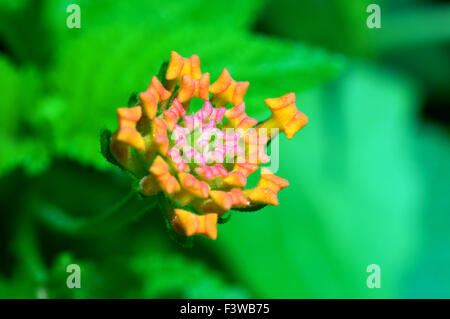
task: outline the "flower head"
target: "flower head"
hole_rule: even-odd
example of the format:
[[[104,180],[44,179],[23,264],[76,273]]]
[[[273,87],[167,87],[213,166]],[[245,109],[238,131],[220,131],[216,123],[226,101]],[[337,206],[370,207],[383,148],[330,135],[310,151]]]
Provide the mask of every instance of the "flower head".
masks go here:
[[[147,90],[139,94],[139,101],[135,107],[117,109],[119,128],[112,136],[110,150],[120,165],[140,178],[140,191],[145,197],[163,192],[168,203],[167,210],[170,223],[175,230],[185,236],[202,235],[216,239],[218,219],[231,209],[251,210],[264,205],[278,205],[277,193],[289,185],[287,181],[275,175],[268,168],[262,168],[259,182],[256,187],[245,189],[248,176],[258,170],[260,165],[271,161],[265,150],[268,142],[281,130],[290,140],[309,120],[295,105],[295,93],[290,93],[278,98],[271,98],[264,100],[273,114],[270,118],[260,123],[246,114],[244,96],[249,86],[249,82],[236,82],[225,68],[219,78],[211,85],[209,73],[201,73],[199,56],[194,55],[186,59],[173,51],[163,79],[153,77]],[[195,112],[190,106],[192,100],[200,100],[200,108]]]

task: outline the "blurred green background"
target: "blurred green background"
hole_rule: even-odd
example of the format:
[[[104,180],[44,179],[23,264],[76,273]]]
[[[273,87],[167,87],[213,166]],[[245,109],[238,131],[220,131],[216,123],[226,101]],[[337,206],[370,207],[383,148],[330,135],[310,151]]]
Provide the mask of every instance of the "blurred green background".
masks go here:
[[[399,1],[379,0],[382,29],[369,29],[366,25],[368,0],[294,1],[282,0],[254,1],[160,0],[156,1],[60,0],[0,0],[0,107],[1,113],[0,146],[0,298],[321,298],[450,298],[450,141],[449,137],[450,57],[450,5],[444,1],[405,0]],[[217,242],[197,237],[192,248],[182,247],[169,237],[163,217],[156,207],[137,219],[113,230],[100,226],[90,235],[67,231],[75,220],[96,216],[129,190],[131,180],[101,157],[99,139],[101,129],[116,129],[116,107],[125,106],[132,92],[144,90],[172,49],[184,56],[199,54],[204,72],[209,71],[213,81],[226,66],[236,80],[251,82],[246,98],[247,114],[261,120],[269,114],[262,99],[296,91],[298,108],[308,115],[310,122],[293,140],[280,139],[280,175],[292,184],[280,193],[280,205],[252,213],[234,213],[229,223],[220,226]],[[78,263],[82,270],[81,289],[66,288],[66,265]],[[66,28],[67,6],[73,2],[81,7],[81,29]],[[381,289],[369,289],[366,284],[368,264],[381,266]],[[41,202],[58,206],[66,218],[52,223],[51,208]]]

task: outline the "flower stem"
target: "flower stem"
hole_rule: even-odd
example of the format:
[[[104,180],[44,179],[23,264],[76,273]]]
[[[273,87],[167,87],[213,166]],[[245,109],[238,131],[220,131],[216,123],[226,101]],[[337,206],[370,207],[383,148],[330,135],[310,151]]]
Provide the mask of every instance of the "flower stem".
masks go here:
[[[47,275],[45,264],[39,250],[36,232],[30,220],[22,217],[19,221],[15,240],[13,241],[13,245],[16,256],[19,260],[25,271],[34,281],[37,285],[41,285],[45,282]]]
[[[143,197],[134,189],[121,200],[101,213],[93,217],[88,218],[71,216],[55,205],[49,202],[38,199],[36,202],[35,216],[42,222],[49,227],[57,231],[71,235],[96,235],[114,230],[136,219],[144,213],[154,207],[157,202],[157,198],[153,196],[147,197]]]

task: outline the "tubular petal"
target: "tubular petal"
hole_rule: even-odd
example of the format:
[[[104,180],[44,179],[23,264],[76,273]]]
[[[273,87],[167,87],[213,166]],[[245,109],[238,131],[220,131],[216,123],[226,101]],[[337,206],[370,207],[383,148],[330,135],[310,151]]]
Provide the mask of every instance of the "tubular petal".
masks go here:
[[[184,58],[176,52],[172,50],[171,54],[171,58],[166,72],[166,79],[169,80],[173,80],[180,76],[181,73],[183,69],[184,63]]]
[[[255,189],[248,190],[244,190],[244,193],[252,203],[261,204],[266,204],[276,206],[280,205],[278,200],[277,195],[273,190],[266,188],[253,188]]]
[[[150,167],[150,171],[156,178],[161,188],[166,194],[170,195],[176,192],[180,191],[180,186],[176,178],[169,173],[169,168],[167,164],[161,156],[157,156],[154,161],[152,166]]]
[[[203,235],[213,239],[217,239],[217,221],[218,215],[214,213],[211,213],[203,215],[197,215],[191,212],[181,209],[175,209],[174,216],[172,223],[177,231],[186,236],[199,235]]]
[[[229,173],[229,175],[224,180],[225,183],[231,186],[243,187],[245,186],[247,182],[247,178],[243,172],[239,171],[233,171]]]
[[[233,207],[244,207],[249,205],[249,201],[243,192],[240,188],[234,188],[228,193],[230,193],[233,199]]]
[[[278,205],[278,200],[277,195],[280,190],[288,186],[289,184],[286,180],[273,174],[266,168],[262,168],[260,180],[257,186],[253,189],[244,191],[244,194],[247,195],[250,200],[255,203],[260,203],[272,205]]]
[[[270,157],[265,153],[266,145],[270,138],[266,135],[260,135],[260,130],[251,130],[251,132],[246,135],[246,140],[245,140],[247,148],[246,161],[253,164],[258,164],[256,165],[267,163],[270,161]]]
[[[226,211],[230,209],[232,207],[233,203],[233,196],[230,194],[226,192],[222,191],[211,191],[210,194],[212,200],[224,210]]]
[[[275,127],[279,127],[281,131],[285,132],[288,139],[290,139],[302,128],[307,124],[308,118],[301,112],[297,108],[295,104],[295,93],[290,93],[278,98],[271,98],[265,99],[265,102],[272,111],[272,119],[275,121],[269,122],[265,126],[263,122],[262,127],[271,128]]]
[[[172,132],[179,119],[183,117],[186,113],[183,107],[177,98],[175,98],[171,107],[163,112],[163,116],[167,124],[168,128],[169,131]]]
[[[210,86],[209,91],[212,95],[211,101],[215,103],[218,107],[226,105],[227,103],[231,103],[233,105],[237,105],[242,102],[249,85],[249,82],[237,82],[232,78],[230,74],[226,68],[224,68],[219,78]]]
[[[171,95],[171,92],[165,89],[160,82],[157,77],[153,76],[150,84],[147,90],[143,92],[139,93],[140,104],[141,104],[145,113],[149,119],[153,119],[156,115],[159,102],[165,100],[169,99]]]
[[[192,174],[182,172],[178,174],[182,187],[187,190],[195,196],[202,198],[207,198],[209,194],[210,186],[205,182],[197,180]]]
[[[213,166],[201,166],[196,168],[195,170],[198,175],[202,178],[206,180],[211,180],[218,177],[226,177],[229,175],[227,170],[221,164],[217,164]]]
[[[209,96],[208,90],[209,88],[209,73],[204,73],[206,74],[201,75],[200,79],[194,80],[189,76],[185,74],[182,78],[180,89],[177,96],[180,102],[187,107],[189,103],[192,98],[199,98],[204,100],[208,100]]]
[[[168,150],[169,142],[167,134],[167,131],[168,127],[166,123],[163,119],[159,118],[155,118],[153,121],[153,133],[154,141],[157,147],[157,149],[162,155],[166,155]]]
[[[119,141],[123,143],[131,146],[137,149],[142,151],[145,149],[145,145],[144,140],[140,133],[136,129],[136,122],[140,119],[141,115],[141,111],[140,107],[134,107],[132,108],[118,108],[117,113],[119,121],[119,129],[115,138]]]
[[[184,58],[174,51],[172,51],[170,61],[166,73],[166,78],[167,82],[166,87],[170,92],[175,86],[175,85],[180,83],[184,75],[188,75],[191,78],[195,80],[199,79],[202,75],[200,67],[200,61],[198,55],[193,55],[189,58]]]
[[[227,127],[240,128],[246,130],[256,125],[258,122],[257,120],[249,117],[248,116],[245,112],[245,102],[242,102],[232,108],[228,109],[225,113],[225,117],[230,121],[224,126]]]

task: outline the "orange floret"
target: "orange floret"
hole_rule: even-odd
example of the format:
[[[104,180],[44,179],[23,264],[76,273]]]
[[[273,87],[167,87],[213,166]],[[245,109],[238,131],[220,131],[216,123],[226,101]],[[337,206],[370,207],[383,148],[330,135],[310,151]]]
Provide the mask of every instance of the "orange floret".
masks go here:
[[[223,106],[229,103],[235,106],[241,103],[248,88],[250,82],[237,82],[232,78],[230,74],[226,68],[224,68],[219,78],[209,87],[209,91],[212,95],[211,101],[215,103],[217,107]]]
[[[200,79],[201,75],[200,62],[198,55],[193,55],[189,58],[184,58],[174,51],[172,51],[170,61],[166,73],[166,81],[167,79],[166,88],[169,90],[173,90],[174,87],[181,82],[183,75],[187,75],[191,78],[195,80]]]
[[[225,116],[229,121],[225,126],[225,127],[229,127],[241,129],[246,130],[256,125],[258,122],[257,120],[249,117],[248,116],[245,112],[245,102],[241,102],[241,103],[229,109],[225,112]]]
[[[174,213],[174,217],[172,219],[172,224],[177,231],[182,234],[186,236],[199,235],[203,235],[213,239],[217,239],[217,223],[218,215],[214,213],[211,213],[203,215],[198,215],[188,211],[181,209],[175,209]]]
[[[153,162],[152,166],[150,168],[150,172],[154,175],[156,179],[159,184],[159,186],[166,194],[170,195],[180,190],[180,186],[176,178],[170,174],[168,165],[161,156],[157,156]]]
[[[140,119],[141,115],[141,107],[134,107],[132,108],[118,108],[117,113],[119,121],[119,129],[116,136],[117,140],[123,143],[131,146],[139,150],[145,150],[145,145],[144,140],[140,133],[136,129],[136,122]]]
[[[156,115],[159,102],[165,100],[169,99],[171,95],[170,91],[166,90],[156,76],[153,76],[150,84],[146,91],[139,93],[140,103],[146,115],[149,119],[153,119]]]
[[[273,174],[266,168],[262,168],[261,172],[261,176],[260,180],[258,184],[255,188],[244,191],[244,194],[248,197],[250,201],[255,203],[262,204],[277,205],[279,204],[277,196],[278,192],[282,189],[288,186],[289,184],[286,180]]]
[[[271,98],[265,99],[265,102],[268,106],[272,112],[272,117],[267,121],[261,125],[261,127],[268,128],[278,128],[285,133],[288,139],[290,139],[302,128],[307,124],[308,118],[301,112],[297,108],[295,104],[295,93],[290,93],[278,98]]]

